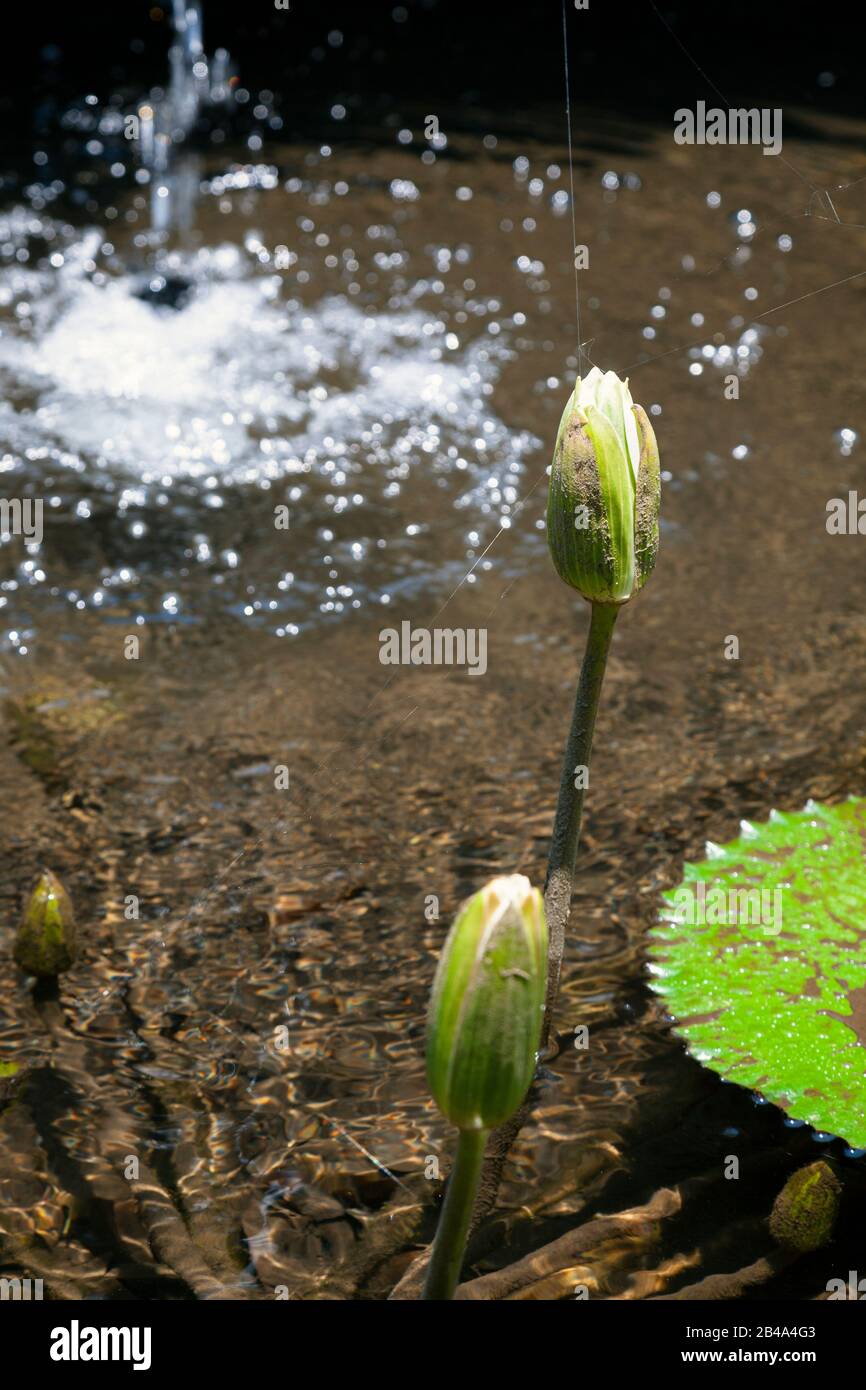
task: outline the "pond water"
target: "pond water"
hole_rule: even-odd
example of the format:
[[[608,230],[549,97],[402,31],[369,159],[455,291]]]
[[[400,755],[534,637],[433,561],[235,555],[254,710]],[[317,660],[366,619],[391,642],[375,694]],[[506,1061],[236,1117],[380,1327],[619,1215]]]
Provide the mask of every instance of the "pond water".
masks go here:
[[[42,543],[4,537],[0,599],[4,717],[0,890],[8,939],[41,865],[60,873],[77,907],[83,949],[55,995],[28,983],[0,952],[0,1057],[24,1068],[15,1101],[0,1108],[0,1225],[6,1261],[42,1274],[57,1297],[386,1297],[435,1224],[431,1158],[447,1173],[452,1138],[428,1096],[423,1063],[424,1014],[435,961],[457,904],[496,872],[520,872],[542,882],[564,739],[588,614],[551,568],[543,528],[547,464],[578,359],[569,170],[561,110],[502,127],[463,110],[438,115],[447,142],[430,161],[420,113],[401,113],[410,141],[342,142],[337,120],[315,147],[268,139],[258,153],[232,140],[180,160],[192,199],[184,227],[154,238],[145,191],[126,179],[84,210],[47,184],[0,211],[0,457],[4,496],[45,499]],[[866,167],[861,126],[795,123],[781,160],[747,149],[677,147],[667,131],[574,113],[576,240],[591,250],[581,281],[581,336],[588,359],[622,374],[653,417],[665,472],[657,572],[618,623],[601,709],[558,1019],[561,1032],[588,1025],[590,1048],[563,1046],[504,1175],[501,1218],[473,1256],[476,1272],[501,1265],[597,1212],[616,1212],[739,1154],[743,1178],[700,1187],[655,1247],[623,1239],[594,1264],[599,1294],[634,1297],[750,1263],[769,1246],[763,1220],[788,1171],[828,1150],[858,1174],[859,1161],[688,1059],[646,986],[645,932],[686,861],[770,810],[866,791],[866,634],[858,537],[827,535],[826,502],[862,484],[864,400],[850,355],[863,324]],[[487,672],[381,664],[380,632],[403,623],[486,629]],[[854,1265],[844,1238],[765,1286],[807,1298]],[[404,1235],[370,1258],[369,1237],[415,1209]],[[529,1290],[532,1297],[570,1297],[573,1275]]]

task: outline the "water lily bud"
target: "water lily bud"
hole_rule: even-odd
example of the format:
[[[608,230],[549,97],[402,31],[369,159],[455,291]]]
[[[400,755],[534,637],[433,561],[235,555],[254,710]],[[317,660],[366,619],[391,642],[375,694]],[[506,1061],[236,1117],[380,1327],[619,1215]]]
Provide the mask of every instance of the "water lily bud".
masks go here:
[[[839,1209],[841,1188],[840,1184],[827,1162],[817,1161],[798,1170],[790,1177],[774,1203],[770,1219],[770,1232],[780,1244],[801,1252],[813,1251],[825,1245],[831,1237]]]
[[[633,404],[627,381],[593,367],[585,378],[579,378],[565,408],[558,431],[550,480],[547,514],[548,545],[559,576],[594,603],[623,604],[642,587],[654,567],[657,553],[660,480],[658,449],[653,429],[643,408]]]
[[[19,1085],[23,1075],[20,1065],[13,1062],[0,1062],[0,1107],[12,1100]]]
[[[28,974],[45,977],[55,976],[70,967],[75,956],[76,938],[74,915],[69,896],[57,876],[50,871],[45,871],[31,894],[15,941],[14,958],[19,967]]]
[[[428,1018],[427,1071],[431,1092],[444,1115],[462,1130],[493,1129],[509,1117],[521,1103],[533,1076],[542,1022],[547,970],[547,928],[542,896],[523,875],[496,878],[463,904],[447,938],[436,972]]]

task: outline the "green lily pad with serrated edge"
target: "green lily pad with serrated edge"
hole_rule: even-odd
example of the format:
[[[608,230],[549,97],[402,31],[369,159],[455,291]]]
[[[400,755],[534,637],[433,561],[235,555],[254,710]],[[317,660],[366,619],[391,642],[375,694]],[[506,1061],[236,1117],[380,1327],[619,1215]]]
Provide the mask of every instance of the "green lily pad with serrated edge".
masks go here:
[[[706,861],[684,865],[684,883],[663,895],[662,921],[650,931],[651,988],[662,996],[693,1056],[728,1080],[757,1091],[796,1118],[845,1139],[854,1148],[866,1147],[866,798],[853,798],[833,808],[809,801],[801,813],[772,812],[766,824],[741,823],[742,836],[725,846],[708,844]]]

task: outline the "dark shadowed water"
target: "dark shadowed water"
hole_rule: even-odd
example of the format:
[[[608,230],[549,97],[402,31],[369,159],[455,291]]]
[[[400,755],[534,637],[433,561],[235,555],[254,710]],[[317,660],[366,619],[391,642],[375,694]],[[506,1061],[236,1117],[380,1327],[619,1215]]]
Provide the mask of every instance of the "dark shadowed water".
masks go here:
[[[43,1274],[54,1297],[385,1296],[434,1226],[435,1158],[447,1173],[452,1138],[428,1097],[423,1066],[424,1011],[437,955],[458,902],[497,872],[523,872],[540,884],[588,610],[553,573],[542,532],[547,464],[578,361],[568,163],[562,114],[501,127],[464,111],[439,116],[448,150],[424,164],[423,117],[403,115],[413,143],[341,145],[337,122],[323,150],[269,143],[259,155],[226,147],[187,172],[202,189],[186,229],[154,249],[143,195],[122,182],[92,215],[69,214],[61,193],[0,215],[0,456],[4,496],[45,499],[43,544],[4,538],[0,606],[3,644],[1,1058],[24,1068],[12,1102],[0,1108],[0,1236],[4,1270]],[[589,1026],[588,1051],[564,1044],[505,1175],[501,1220],[471,1254],[475,1272],[496,1268],[595,1213],[626,1209],[691,1176],[710,1175],[654,1239],[622,1239],[521,1296],[643,1296],[749,1263],[771,1247],[763,1220],[789,1171],[830,1151],[859,1183],[859,1162],[688,1060],[645,985],[645,932],[685,862],[771,809],[866,792],[866,644],[861,537],[827,535],[826,501],[862,486],[866,424],[859,362],[865,297],[866,158],[861,126],[792,124],[782,160],[749,148],[680,148],[665,131],[575,114],[576,241],[591,248],[581,279],[581,335],[591,361],[624,374],[653,419],[664,467],[662,547],[655,576],[618,622],[599,721],[558,1027]],[[54,997],[19,975],[10,950],[23,899],[43,864],[63,876],[78,910],[83,950]],[[381,630],[411,624],[487,629],[487,672],[380,664]],[[854,1266],[855,1237],[842,1236],[762,1289],[809,1298]],[[729,1154],[741,1158],[739,1182],[721,1177]]]

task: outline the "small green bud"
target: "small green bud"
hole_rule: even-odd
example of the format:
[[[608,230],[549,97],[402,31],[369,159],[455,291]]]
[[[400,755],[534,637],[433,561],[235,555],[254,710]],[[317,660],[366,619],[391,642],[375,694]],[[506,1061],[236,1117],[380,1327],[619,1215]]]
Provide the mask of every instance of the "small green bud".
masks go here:
[[[586,378],[579,378],[565,408],[558,431],[550,480],[547,514],[548,545],[559,576],[593,603],[624,604],[642,587],[654,567],[657,553],[660,482],[658,449],[653,429],[643,408],[633,404],[627,381],[593,367]]]
[[[68,894],[57,876],[45,870],[31,894],[15,941],[14,958],[19,967],[28,974],[45,977],[55,976],[69,968],[75,959],[76,937],[73,909]]]
[[[436,972],[428,1018],[427,1071],[431,1092],[444,1115],[462,1130],[492,1129],[508,1118],[524,1099],[534,1072],[542,1022],[547,973],[547,927],[542,896],[522,874],[494,879],[462,905],[449,933]]]
[[[770,1231],[775,1240],[784,1246],[803,1253],[818,1249],[830,1240],[839,1209],[841,1186],[827,1162],[817,1161],[796,1171],[789,1179],[775,1201],[770,1218]]]
[[[0,1106],[12,1099],[23,1075],[19,1064],[12,1062],[0,1062]]]

